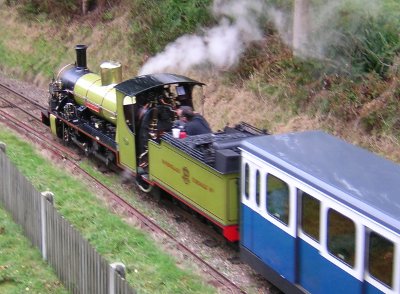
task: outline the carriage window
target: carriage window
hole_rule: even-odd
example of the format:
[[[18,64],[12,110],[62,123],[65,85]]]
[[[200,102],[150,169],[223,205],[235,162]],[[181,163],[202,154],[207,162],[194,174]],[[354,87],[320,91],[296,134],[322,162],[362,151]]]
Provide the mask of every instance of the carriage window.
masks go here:
[[[390,287],[392,287],[393,270],[394,254],[394,244],[382,236],[372,231],[369,238],[369,260],[368,269],[370,274],[376,279],[380,281]]]
[[[283,222],[283,223],[288,224],[289,206],[289,188],[287,183],[276,177],[268,173],[267,178],[267,210],[269,214]]]
[[[244,192],[246,199],[249,199],[249,166],[246,162],[245,167],[244,184]]]
[[[260,174],[259,170],[257,170],[256,175],[256,203],[258,207],[260,204],[260,186],[261,188]]]
[[[304,233],[315,240],[319,242],[320,234],[320,201],[306,193],[300,190],[297,190],[301,196],[301,201],[302,205],[301,209],[301,226]]]
[[[355,225],[352,220],[345,216],[332,209],[329,209],[328,214],[328,249],[330,253],[350,266],[354,267],[355,255]]]

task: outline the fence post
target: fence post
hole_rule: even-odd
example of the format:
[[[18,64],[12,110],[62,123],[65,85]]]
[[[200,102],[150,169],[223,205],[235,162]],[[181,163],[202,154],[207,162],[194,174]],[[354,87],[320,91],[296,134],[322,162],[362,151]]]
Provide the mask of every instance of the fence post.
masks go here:
[[[47,245],[46,241],[47,231],[46,219],[45,200],[49,201],[53,206],[54,202],[54,195],[51,191],[46,191],[41,193],[41,226],[42,246],[42,256],[43,260],[47,260]]]
[[[5,154],[6,152],[6,144],[2,142],[0,142],[0,150],[4,152]]]
[[[125,278],[125,272],[126,268],[124,264],[119,262],[115,262],[115,263],[110,264],[109,277],[109,294],[115,294],[115,272],[116,272],[123,278]]]

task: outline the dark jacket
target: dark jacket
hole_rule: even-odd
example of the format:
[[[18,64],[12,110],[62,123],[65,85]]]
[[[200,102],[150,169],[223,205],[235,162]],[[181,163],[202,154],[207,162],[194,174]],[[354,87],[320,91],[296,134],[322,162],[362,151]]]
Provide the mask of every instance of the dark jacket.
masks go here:
[[[188,136],[189,135],[197,135],[201,134],[210,133],[212,132],[210,127],[208,123],[201,115],[197,114],[195,114],[192,119],[185,124],[185,130]]]

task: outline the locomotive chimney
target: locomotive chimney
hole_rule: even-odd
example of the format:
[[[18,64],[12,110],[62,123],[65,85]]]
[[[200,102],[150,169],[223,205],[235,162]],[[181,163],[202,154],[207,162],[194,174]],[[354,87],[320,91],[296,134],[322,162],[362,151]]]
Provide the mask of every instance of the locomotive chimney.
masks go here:
[[[87,46],[85,45],[76,45],[75,49],[76,51],[76,67],[79,69],[87,69],[87,65],[86,52]]]

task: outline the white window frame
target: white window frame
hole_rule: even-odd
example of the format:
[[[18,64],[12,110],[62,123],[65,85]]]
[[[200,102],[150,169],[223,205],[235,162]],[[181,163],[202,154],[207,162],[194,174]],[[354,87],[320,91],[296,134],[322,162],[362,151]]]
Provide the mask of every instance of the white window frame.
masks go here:
[[[296,190],[293,185],[292,177],[281,171],[273,167],[273,166],[251,154],[242,152],[242,171],[243,173],[246,162],[249,166],[250,170],[250,196],[248,200],[245,198],[244,189],[242,189],[241,196],[241,202],[276,226],[287,233],[292,237],[296,237],[296,232],[295,225],[297,218],[297,200]],[[288,224],[284,224],[268,212],[266,206],[266,178],[267,174],[271,174],[285,182],[286,182],[289,188],[289,219]],[[258,169],[260,173],[261,186],[260,189],[260,204],[258,207],[255,200],[256,184],[256,170]],[[242,186],[244,183],[244,177],[241,182]]]

